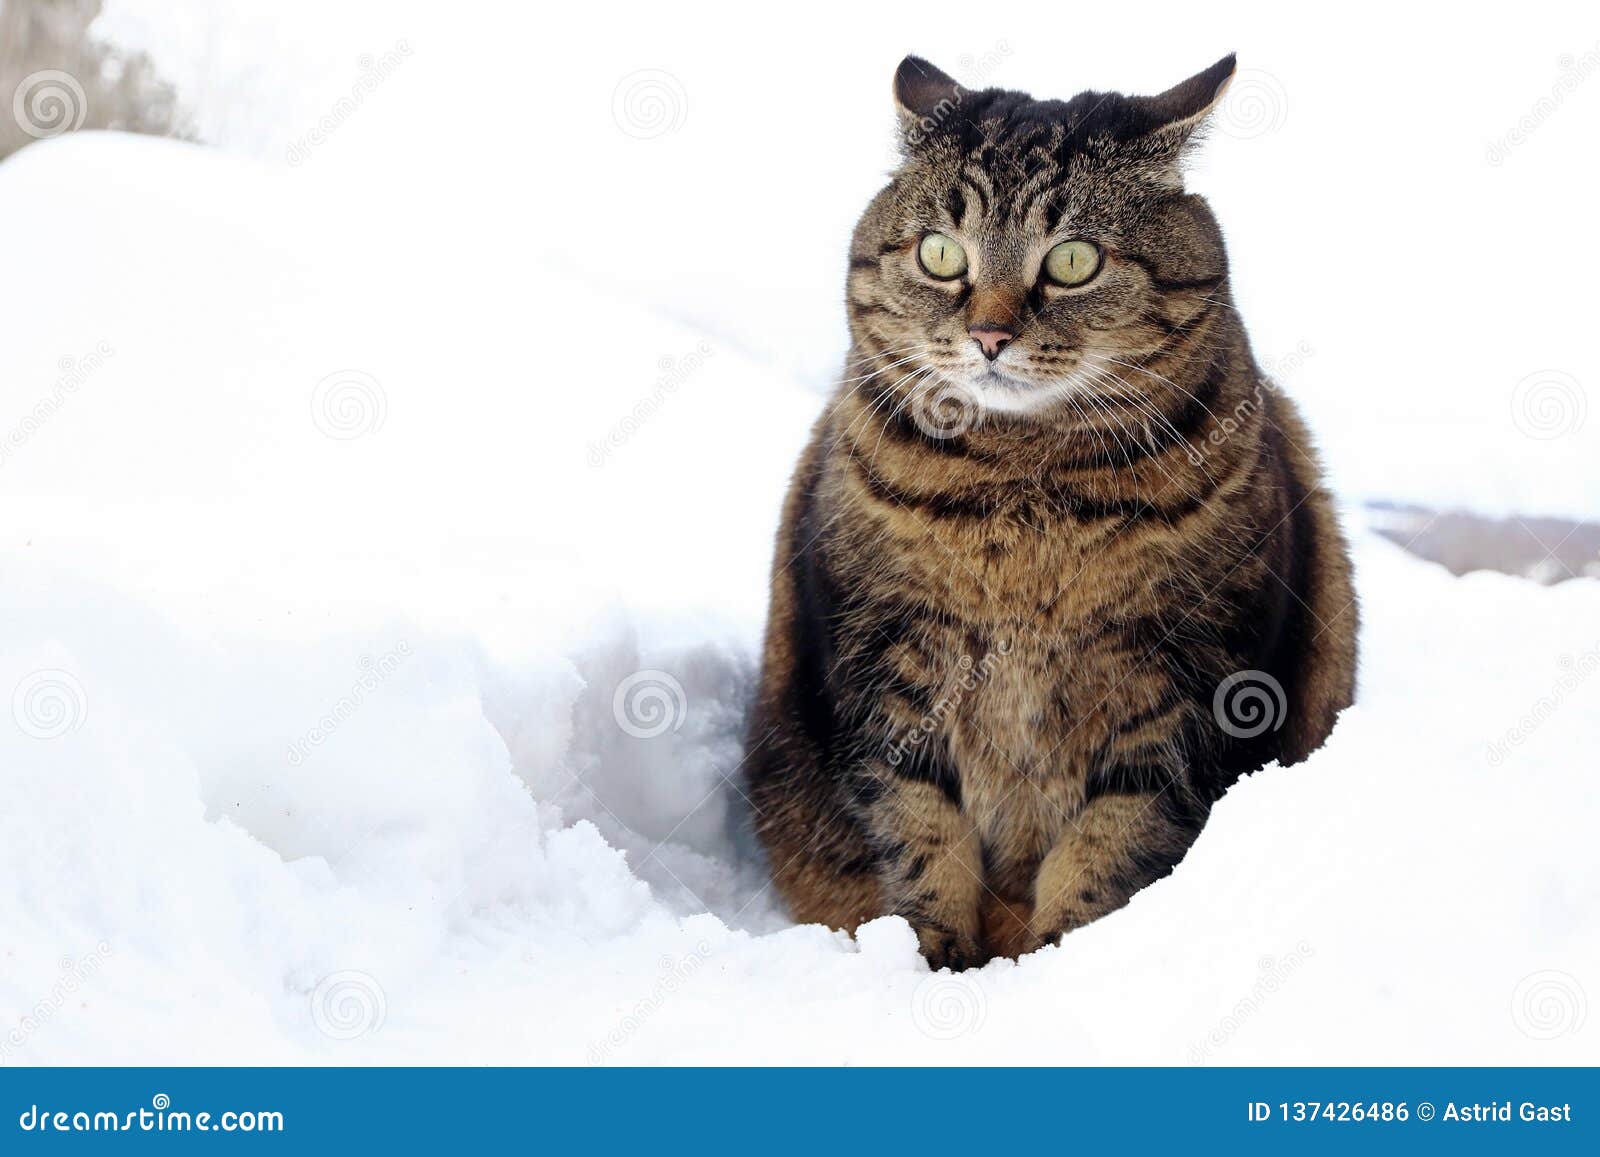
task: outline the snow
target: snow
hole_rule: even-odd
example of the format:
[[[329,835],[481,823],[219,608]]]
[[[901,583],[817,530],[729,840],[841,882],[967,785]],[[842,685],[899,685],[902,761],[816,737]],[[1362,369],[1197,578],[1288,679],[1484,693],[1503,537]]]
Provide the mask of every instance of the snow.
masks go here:
[[[1600,984],[1593,764],[1600,696],[1600,585],[1450,575],[1357,528],[1365,627],[1361,698],[1314,760],[1253,776],[1228,795],[1180,871],[1059,947],[962,975],[929,974],[903,921],[881,919],[849,937],[788,922],[767,885],[736,779],[779,496],[813,417],[834,339],[843,227],[875,169],[843,176],[823,219],[795,223],[800,259],[766,338],[755,284],[706,288],[724,253],[692,262],[683,280],[632,269],[609,232],[584,256],[596,221],[627,219],[605,177],[660,143],[615,132],[607,73],[597,116],[549,133],[597,133],[587,205],[554,223],[527,211],[528,190],[551,178],[469,116],[426,157],[401,159],[398,123],[439,103],[428,79],[448,49],[419,33],[408,60],[306,162],[91,133],[34,145],[0,166],[0,210],[15,222],[0,301],[0,612],[0,1058],[6,1063],[329,1062],[1597,1063],[1586,998]],[[1595,514],[1592,470],[1567,438],[1517,460],[1497,427],[1439,448],[1425,486],[1363,404],[1396,393],[1382,357],[1413,342],[1386,332],[1377,354],[1351,347],[1348,311],[1316,333],[1289,389],[1306,397],[1352,496],[1415,498],[1428,486],[1488,509],[1532,493]],[[706,164],[728,111],[690,84],[689,157]],[[1274,349],[1318,301],[1270,302],[1254,287]],[[750,135],[751,165],[818,142]],[[754,218],[719,199],[736,237],[714,245],[752,249]],[[477,148],[507,180],[454,184]],[[692,193],[665,180],[641,194],[678,206]],[[1510,364],[1480,378],[1472,405],[1486,404]],[[700,244],[699,208],[674,244]],[[503,84],[493,44],[479,76]],[[1558,138],[1556,117],[1523,152]],[[1554,353],[1582,381],[1600,376]]]

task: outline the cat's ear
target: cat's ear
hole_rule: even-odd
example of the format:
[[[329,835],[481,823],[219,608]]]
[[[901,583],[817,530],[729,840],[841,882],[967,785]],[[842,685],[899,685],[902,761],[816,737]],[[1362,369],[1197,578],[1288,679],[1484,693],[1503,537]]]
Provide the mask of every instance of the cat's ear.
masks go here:
[[[914,143],[950,116],[961,103],[964,91],[958,82],[927,61],[914,55],[908,55],[902,60],[895,73],[893,84],[894,101],[902,130],[909,142]]]
[[[1149,116],[1151,125],[1149,132],[1182,141],[1187,139],[1221,101],[1235,73],[1236,57],[1232,52],[1216,63],[1158,95],[1134,98],[1134,102]]]

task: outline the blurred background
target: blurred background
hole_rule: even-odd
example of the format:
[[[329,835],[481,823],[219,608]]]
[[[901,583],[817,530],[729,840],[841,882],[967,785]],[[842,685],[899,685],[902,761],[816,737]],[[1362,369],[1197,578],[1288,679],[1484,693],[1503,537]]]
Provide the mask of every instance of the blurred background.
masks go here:
[[[112,129],[161,135],[187,135],[171,85],[162,80],[142,51],[121,49],[90,33],[102,11],[101,0],[34,0],[30,2],[0,4],[0,87],[12,101],[22,91],[23,109],[28,108],[30,87],[39,88],[53,71],[74,79],[82,91],[82,100],[64,113],[61,129]],[[48,119],[36,122],[14,115],[0,117],[0,159],[56,128]]]

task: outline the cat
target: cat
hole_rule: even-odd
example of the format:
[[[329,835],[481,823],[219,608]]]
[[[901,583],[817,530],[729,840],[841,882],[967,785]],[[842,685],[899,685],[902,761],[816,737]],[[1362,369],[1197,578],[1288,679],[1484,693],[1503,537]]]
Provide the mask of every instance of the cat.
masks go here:
[[[749,799],[776,886],[796,920],[847,929],[888,913],[906,918],[931,968],[962,968],[1034,950],[1115,909],[1179,864],[1227,787],[1272,760],[1292,765],[1320,746],[1355,693],[1357,613],[1347,546],[1301,416],[1258,368],[1231,296],[1222,233],[1205,200],[1184,190],[1181,163],[1235,72],[1233,55],[1155,97],[1087,92],[1063,102],[997,89],[967,90],[923,59],[906,57],[893,78],[903,160],[861,217],[850,243],[847,304],[852,341],[847,370],[799,462],[781,514],[759,688],[744,763]]]

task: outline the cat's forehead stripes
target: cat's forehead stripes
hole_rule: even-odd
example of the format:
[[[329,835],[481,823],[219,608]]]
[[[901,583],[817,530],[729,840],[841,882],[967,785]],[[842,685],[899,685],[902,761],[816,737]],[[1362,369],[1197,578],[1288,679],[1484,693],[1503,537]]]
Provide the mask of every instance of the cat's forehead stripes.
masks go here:
[[[1097,203],[1107,208],[1104,218],[1135,209],[1145,189],[1170,187],[1162,177],[1153,178],[1138,165],[1114,164],[1097,144],[1076,139],[1064,125],[1031,123],[1020,127],[1001,120],[989,120],[968,148],[936,152],[902,170],[902,177],[941,224],[975,235],[997,230],[1024,232],[1040,238],[1057,234],[1074,223],[1070,217]]]
[[[1066,202],[1064,191],[1058,186],[1064,174],[1052,169],[1032,174],[1025,185],[995,181],[978,169],[963,167],[928,203],[947,224],[970,235],[978,235],[992,230],[1026,228],[1040,234],[1052,231]]]
[[[1026,220],[1041,197],[1049,197],[1066,172],[1058,154],[1065,132],[1059,125],[1027,124],[1020,126],[996,119],[983,122],[983,143],[962,158],[952,191],[963,197],[963,216],[974,207],[968,203],[976,193],[978,215],[1004,225]]]

